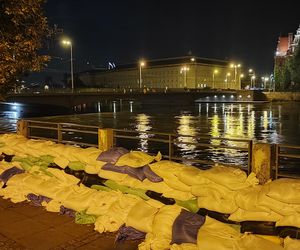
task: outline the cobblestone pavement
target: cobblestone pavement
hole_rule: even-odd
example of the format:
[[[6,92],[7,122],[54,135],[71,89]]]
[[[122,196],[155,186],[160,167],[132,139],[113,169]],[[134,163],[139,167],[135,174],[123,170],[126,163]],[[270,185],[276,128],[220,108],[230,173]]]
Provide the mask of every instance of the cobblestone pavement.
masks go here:
[[[72,249],[93,250],[91,249],[110,250],[135,250],[140,242],[134,242],[132,241],[115,244],[115,234],[111,233],[107,233],[101,234],[93,230],[93,225],[79,225],[74,223],[74,219],[69,217],[45,211],[42,207],[35,207],[25,202],[15,204],[9,201],[0,198],[0,250],[24,250],[28,249],[39,250],[57,250],[64,249],[68,250]]]

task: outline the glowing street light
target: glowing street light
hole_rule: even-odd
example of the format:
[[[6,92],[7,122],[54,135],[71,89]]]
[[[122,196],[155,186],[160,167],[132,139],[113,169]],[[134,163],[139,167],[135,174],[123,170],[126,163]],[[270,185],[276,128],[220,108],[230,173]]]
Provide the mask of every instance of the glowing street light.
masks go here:
[[[142,87],[142,67],[146,66],[145,65],[145,61],[141,60],[139,63],[139,84],[140,90]]]
[[[228,85],[229,79],[229,78],[231,75],[232,74],[228,72],[226,75],[226,77],[225,81],[228,89],[229,83]]]
[[[72,42],[69,40],[62,40],[62,44],[66,46],[70,46],[70,53],[71,61],[70,59],[71,63],[71,87],[73,93],[74,90],[74,84],[73,69],[73,55]]]
[[[189,71],[189,67],[185,66],[183,66],[180,71],[181,75],[183,72],[184,76],[184,86],[186,89],[187,85],[187,71]]]
[[[248,74],[252,77],[250,78],[251,80],[251,85],[250,83],[251,87],[250,85],[251,89],[253,87],[255,87],[255,79],[256,79],[254,70],[250,68],[248,72],[250,73]]]
[[[241,64],[232,64],[231,63],[230,68],[234,68],[234,81],[236,85],[237,82],[237,69],[240,68],[241,68]],[[239,90],[241,88],[240,81],[240,77],[239,80]]]
[[[213,72],[213,76],[212,74],[213,78],[213,85],[212,86],[214,90],[215,87],[215,74],[218,74],[218,70],[216,68]]]
[[[261,78],[263,82],[263,88],[266,88],[267,81],[269,81],[269,78],[267,77],[263,77]]]

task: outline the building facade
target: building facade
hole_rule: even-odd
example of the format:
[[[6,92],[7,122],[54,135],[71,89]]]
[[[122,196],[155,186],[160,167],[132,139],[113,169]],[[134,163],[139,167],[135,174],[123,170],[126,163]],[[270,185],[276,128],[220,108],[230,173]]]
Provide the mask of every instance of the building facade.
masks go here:
[[[141,62],[135,64],[119,65],[112,69],[102,69],[82,72],[77,75],[84,85],[91,87],[106,88],[120,88],[124,89],[133,88],[169,88],[167,89],[178,88],[199,89],[203,88],[226,89],[241,89],[240,78],[241,74],[240,67],[231,67],[228,61],[219,60],[196,57],[188,56],[189,57],[165,58],[167,59],[152,60]]]
[[[299,27],[296,32],[295,35],[293,33],[289,33],[288,36],[280,36],[278,40],[277,47],[275,55],[275,68],[278,67],[282,67],[288,57],[293,55],[296,49],[300,42],[300,24]]]

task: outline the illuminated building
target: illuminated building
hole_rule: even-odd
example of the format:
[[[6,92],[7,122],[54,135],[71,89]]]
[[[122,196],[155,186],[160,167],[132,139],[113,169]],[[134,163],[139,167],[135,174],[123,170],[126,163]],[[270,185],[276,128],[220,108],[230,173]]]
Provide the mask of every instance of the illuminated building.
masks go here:
[[[153,89],[157,88],[170,89],[180,88],[197,89],[204,88],[227,89],[240,89],[240,77],[234,77],[234,75],[240,75],[241,68],[230,68],[230,62],[222,60],[220,60],[189,56],[185,57],[167,58],[155,60],[144,60],[136,63],[123,65],[117,65],[114,68],[94,70],[78,73],[79,78],[85,85],[90,87],[105,88],[135,89],[142,88]],[[227,76],[231,74],[231,78]]]
[[[299,44],[300,40],[300,24],[299,27],[294,36],[293,33],[289,33],[288,36],[281,36],[279,37],[276,51],[275,56],[275,68],[278,67],[280,67],[279,68],[283,66],[285,62],[288,57],[293,55],[295,51],[295,50]]]

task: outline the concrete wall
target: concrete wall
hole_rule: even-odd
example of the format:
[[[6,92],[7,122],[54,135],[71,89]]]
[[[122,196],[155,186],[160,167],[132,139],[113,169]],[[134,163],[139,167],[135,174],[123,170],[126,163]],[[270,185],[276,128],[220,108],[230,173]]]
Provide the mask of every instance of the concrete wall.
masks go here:
[[[264,92],[264,94],[267,98],[268,101],[300,101],[300,92]]]

